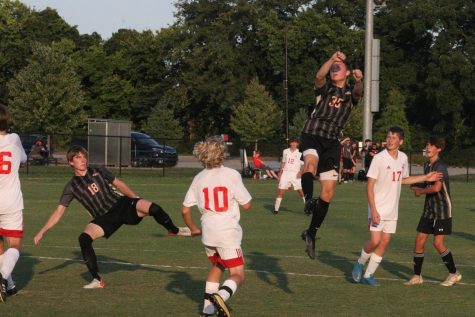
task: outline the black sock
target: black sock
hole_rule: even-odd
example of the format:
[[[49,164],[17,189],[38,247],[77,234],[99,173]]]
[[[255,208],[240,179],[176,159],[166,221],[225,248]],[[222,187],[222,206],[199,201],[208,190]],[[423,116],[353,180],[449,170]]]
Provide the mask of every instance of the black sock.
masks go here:
[[[79,242],[83,258],[87,267],[93,278],[100,280],[101,279],[98,273],[99,271],[97,262],[97,258],[93,248],[92,245],[93,240],[92,240],[91,236],[86,233],[83,232],[79,237]]]
[[[312,215],[312,217],[310,225],[308,229],[309,234],[313,236],[315,236],[317,231],[320,227],[324,220],[327,214],[329,207],[330,203],[323,200],[319,197],[317,201],[317,205],[316,206],[315,211]]]
[[[161,224],[163,226],[169,231],[175,234],[178,233],[179,229],[175,226],[173,222],[167,213],[158,205],[154,203],[152,203],[149,209],[149,215],[153,217],[157,223]]]
[[[313,196],[313,174],[309,172],[307,172],[303,174],[301,178],[302,188],[304,194],[305,200],[306,201],[310,200]]]
[[[456,273],[456,269],[452,254],[450,250],[448,248],[447,250],[440,254],[444,263],[446,266],[449,272],[449,273],[453,274]]]
[[[414,274],[417,275],[421,275],[423,260],[424,262],[424,253],[414,253],[413,258],[413,264]]]
[[[349,176],[350,180],[353,181],[354,179],[354,173],[350,173]]]

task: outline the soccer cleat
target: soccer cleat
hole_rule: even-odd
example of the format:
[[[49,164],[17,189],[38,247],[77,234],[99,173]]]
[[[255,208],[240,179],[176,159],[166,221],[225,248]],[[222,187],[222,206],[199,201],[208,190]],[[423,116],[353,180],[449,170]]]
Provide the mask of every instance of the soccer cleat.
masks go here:
[[[308,215],[311,215],[314,211],[316,207],[317,203],[317,199],[313,198],[306,200],[304,209],[304,213]]]
[[[302,240],[304,240],[306,247],[305,251],[309,257],[311,259],[315,259],[315,237],[312,237],[309,235],[307,230],[304,230],[301,235]]]
[[[462,277],[462,275],[457,271],[456,273],[450,274],[449,275],[446,279],[446,280],[440,283],[440,285],[448,287],[452,286],[456,284],[461,281]]]
[[[7,288],[6,292],[8,296],[13,296],[17,294],[18,292],[17,288],[16,287],[15,283],[12,278],[12,275],[11,275],[6,279],[7,281]]]
[[[404,285],[408,286],[419,285],[423,284],[423,279],[421,275],[414,275],[411,279],[404,283]]]
[[[275,215],[276,215],[280,212],[277,210],[275,210],[271,212]]]
[[[90,283],[82,287],[85,289],[95,289],[104,288],[105,286],[104,280],[103,279],[97,280],[99,279],[94,278]]]
[[[178,232],[176,233],[174,233],[170,231],[168,231],[168,236],[184,236],[188,237],[191,236],[191,230],[187,227],[176,227],[178,228]]]
[[[216,312],[218,317],[231,317],[231,315],[227,306],[225,302],[218,293],[213,293],[210,299],[216,308]]]
[[[201,312],[200,317],[204,317],[213,316],[210,314],[202,313]]]
[[[371,274],[371,276],[367,278],[363,277],[361,280],[361,284],[373,286],[379,286],[379,285],[374,277]]]
[[[0,274],[0,300],[5,303],[7,298],[7,294],[6,292],[7,286],[7,282],[3,277],[1,273]]]
[[[358,283],[361,281],[363,270],[363,265],[356,261],[353,268],[352,273],[352,277],[355,282]]]

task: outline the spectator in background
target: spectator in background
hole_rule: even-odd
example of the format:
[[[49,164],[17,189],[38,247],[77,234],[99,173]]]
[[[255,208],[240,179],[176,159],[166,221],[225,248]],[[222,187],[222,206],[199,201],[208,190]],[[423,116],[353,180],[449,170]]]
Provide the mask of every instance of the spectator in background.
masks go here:
[[[366,139],[365,142],[364,146],[362,150],[362,155],[364,162],[364,167],[365,175],[367,174],[369,167],[371,163],[372,157],[370,154],[372,147],[372,142],[370,139]]]
[[[30,154],[29,154],[31,158],[36,158],[40,159],[45,158],[48,156],[48,152],[45,147],[42,141],[40,140],[36,140],[34,144],[32,146],[30,150]]]
[[[350,174],[353,167],[352,155],[351,150],[350,138],[345,138],[342,142],[342,146],[343,166],[343,182],[346,183],[350,180]]]
[[[257,150],[253,152],[253,163],[255,167],[261,170],[265,170],[265,171],[269,178],[273,178],[277,180],[279,179],[278,175],[268,166],[264,164],[263,160],[262,160],[260,151],[257,151]]]

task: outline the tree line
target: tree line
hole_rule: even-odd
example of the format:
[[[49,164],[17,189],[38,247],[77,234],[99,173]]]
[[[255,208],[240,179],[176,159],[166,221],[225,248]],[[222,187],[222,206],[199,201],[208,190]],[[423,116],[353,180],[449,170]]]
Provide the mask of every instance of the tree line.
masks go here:
[[[27,7],[18,1],[0,0],[0,101],[10,107],[15,119],[14,128],[24,132],[85,134],[86,117],[131,120],[134,128],[160,137],[193,140],[207,135],[227,133],[242,140],[282,140],[285,136],[285,40],[287,36],[289,132],[291,136],[299,135],[303,120],[314,103],[313,84],[316,69],[336,50],[344,51],[350,58],[350,67],[364,69],[365,0],[231,0],[223,1],[201,0],[176,0],[176,19],[174,25],[155,31],[118,30],[108,39],[102,39],[98,33],[79,34],[76,27],[68,24],[51,8],[39,11]],[[380,112],[375,114],[373,136],[381,141],[388,124],[398,124],[407,129],[409,137],[407,147],[420,148],[429,133],[445,134],[451,147],[457,149],[475,145],[475,87],[474,83],[475,29],[475,4],[471,1],[416,0],[396,1],[386,0],[383,6],[376,6],[374,14],[374,37],[381,39],[380,94]],[[362,102],[353,114],[344,134],[361,140]]]

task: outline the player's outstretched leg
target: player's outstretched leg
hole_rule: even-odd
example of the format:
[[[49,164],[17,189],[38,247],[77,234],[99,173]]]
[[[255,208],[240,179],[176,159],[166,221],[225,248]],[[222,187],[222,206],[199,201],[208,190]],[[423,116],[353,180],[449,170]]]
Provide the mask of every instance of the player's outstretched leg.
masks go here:
[[[6,287],[7,289],[7,282],[3,277],[1,273],[0,274],[0,301],[1,301],[5,303],[7,298]]]
[[[309,257],[311,259],[315,259],[315,235],[313,235],[309,234],[308,230],[304,230],[301,235],[302,240],[304,240],[306,247],[305,251]]]

